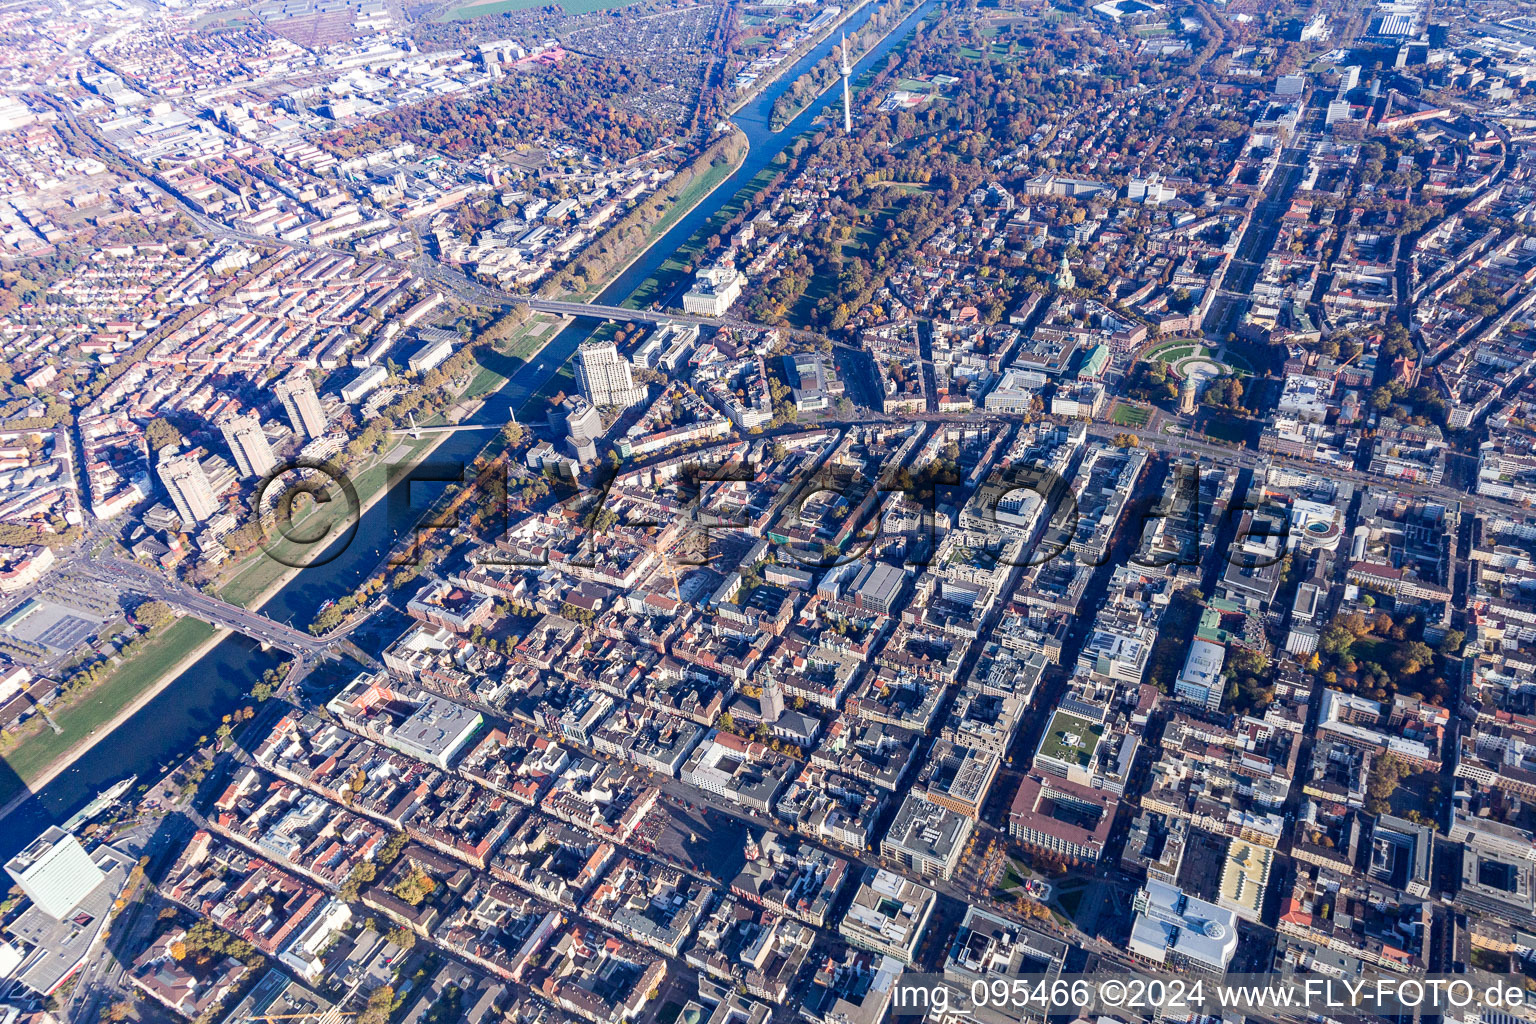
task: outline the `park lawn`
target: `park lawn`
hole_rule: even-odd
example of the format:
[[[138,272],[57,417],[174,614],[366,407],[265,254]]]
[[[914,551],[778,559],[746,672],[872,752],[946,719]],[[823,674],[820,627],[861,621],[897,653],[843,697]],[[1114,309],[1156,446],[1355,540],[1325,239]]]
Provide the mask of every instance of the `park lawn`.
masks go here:
[[[40,731],[23,738],[2,757],[19,779],[0,783],[0,801],[8,800],[19,792],[21,785],[39,777],[58,758],[110,720],[166,675],[183,658],[215,634],[214,627],[198,619],[183,617],[146,642],[145,647],[129,660],[120,664],[92,691],[52,714],[62,733],[56,734],[39,719]]]
[[[1022,886],[1029,876],[1018,860],[1008,857],[1008,865],[996,888],[997,894],[1004,895]]]
[[[1383,663],[1386,655],[1395,648],[1396,644],[1379,637],[1369,636],[1355,638],[1350,646],[1350,656],[1358,661],[1368,661]],[[1393,646],[1385,646],[1389,643]]]
[[[525,362],[544,346],[558,329],[558,319],[541,314],[532,317],[522,329],[510,339],[505,347],[505,354],[511,357]]]
[[[1211,417],[1204,426],[1204,431],[1206,435],[1223,441],[1246,444],[1254,432],[1248,424],[1239,420]]]
[[[1082,888],[1056,896],[1056,903],[1068,917],[1075,920],[1080,910],[1084,894]]]
[[[1159,351],[1153,356],[1154,360],[1170,364],[1196,353],[1196,349],[1192,347],[1178,347]]]
[[[1119,403],[1112,410],[1111,419],[1114,424],[1123,426],[1144,427],[1150,420],[1151,415],[1149,411],[1136,406]]]
[[[1253,375],[1255,371],[1250,360],[1240,352],[1235,351],[1230,344],[1226,349],[1223,359],[1231,368],[1236,375]]]
[[[461,396],[461,400],[471,400],[480,398],[499,389],[507,381],[504,376],[491,368],[482,366],[467,386]]]

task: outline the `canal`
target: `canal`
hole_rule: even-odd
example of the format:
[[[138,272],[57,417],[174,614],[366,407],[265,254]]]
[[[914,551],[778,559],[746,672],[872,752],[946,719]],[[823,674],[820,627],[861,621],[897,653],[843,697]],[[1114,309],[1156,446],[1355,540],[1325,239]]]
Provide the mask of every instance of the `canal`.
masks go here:
[[[110,784],[131,773],[148,782],[189,751],[200,737],[212,736],[225,714],[249,701],[246,696],[265,671],[283,659],[234,634],[214,648],[139,711],[6,817],[0,840],[0,857],[9,858],[48,825],[62,821]],[[304,629],[324,601],[357,587],[411,528],[437,489],[420,486],[420,481],[456,475],[457,468],[470,462],[486,442],[486,434],[467,430],[447,436],[422,467],[401,474],[388,493],[362,516],[354,536],[339,540],[330,560],[300,572],[261,607],[264,614]],[[750,144],[744,164],[698,206],[683,217],[600,293],[598,304],[620,305],[727,202],[801,135],[810,130],[819,112],[841,87],[837,81],[779,133],[768,127],[773,102],[800,76],[833,50],[838,39],[835,33],[796,62],[732,118]],[[597,324],[579,319],[558,333],[533,360],[520,368],[473,416],[472,423],[507,422],[565,363]],[[901,43],[940,0],[926,0],[855,65],[854,75],[859,76]],[[391,616],[354,637],[365,649],[376,650],[398,634],[398,618]],[[871,3],[848,19],[845,31],[857,31],[873,16],[881,3]]]

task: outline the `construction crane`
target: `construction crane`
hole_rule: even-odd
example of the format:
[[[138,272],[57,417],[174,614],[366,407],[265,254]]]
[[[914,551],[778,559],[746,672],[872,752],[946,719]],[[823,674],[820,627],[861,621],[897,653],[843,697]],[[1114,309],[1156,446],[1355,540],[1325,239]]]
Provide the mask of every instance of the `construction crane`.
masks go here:
[[[242,1021],[251,1024],[255,1022],[269,1022],[289,1020],[306,1021],[314,1021],[314,1024],[333,1024],[345,1018],[356,1016],[356,1012],[342,1011],[333,1008],[325,1011],[311,1011],[300,1013],[272,1014],[255,1015],[242,1018]]]
[[[663,555],[663,563],[669,574],[674,585],[674,599],[681,603],[679,576],[677,570],[677,564],[670,556]],[[705,566],[721,558],[723,553],[710,556],[698,562],[688,563],[689,567]]]
[[[644,540],[644,546],[653,552],[661,561],[661,566],[669,575],[673,583],[674,599],[681,603],[680,588],[680,578],[678,572],[678,564],[669,552],[663,550],[654,540]],[[702,561],[685,563],[688,568],[707,565],[717,560],[723,554],[716,554],[706,557]]]
[[[1337,366],[1334,371],[1331,378],[1335,383],[1344,369],[1360,355],[1364,352],[1363,346],[1342,363]]]

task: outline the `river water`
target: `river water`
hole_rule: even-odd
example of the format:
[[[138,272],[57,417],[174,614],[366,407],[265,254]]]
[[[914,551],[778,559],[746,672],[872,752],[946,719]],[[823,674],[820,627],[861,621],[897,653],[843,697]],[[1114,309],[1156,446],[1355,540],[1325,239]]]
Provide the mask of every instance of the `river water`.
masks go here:
[[[147,782],[216,730],[223,716],[239,705],[265,671],[282,660],[239,634],[227,637],[138,712],[5,818],[0,838],[0,858],[9,858],[48,825],[64,820],[106,786],[131,773]],[[304,628],[328,598],[352,591],[408,531],[435,494],[418,481],[457,476],[458,468],[471,461],[488,439],[485,433],[467,430],[445,438],[424,466],[402,474],[386,496],[363,515],[354,536],[338,541],[332,560],[302,571],[265,603],[262,614]],[[841,87],[837,81],[780,133],[768,128],[773,102],[803,73],[835,48],[836,33],[800,59],[732,118],[750,144],[744,164],[706,199],[686,215],[602,291],[595,302],[616,306],[629,296],[724,205],[797,138],[811,129],[817,115]],[[597,324],[579,319],[556,335],[535,358],[516,372],[470,419],[476,423],[505,423],[558,371]],[[855,65],[857,76],[900,44],[940,0],[927,0]],[[392,618],[355,636],[364,649],[376,650],[399,633]],[[873,2],[851,17],[845,27],[850,32],[865,25],[881,4]]]

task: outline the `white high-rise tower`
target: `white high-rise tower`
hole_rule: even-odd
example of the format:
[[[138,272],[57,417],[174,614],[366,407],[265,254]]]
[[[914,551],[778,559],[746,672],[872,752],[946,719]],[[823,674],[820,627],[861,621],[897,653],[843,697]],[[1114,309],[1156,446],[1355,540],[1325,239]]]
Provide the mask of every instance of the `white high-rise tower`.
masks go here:
[[[851,111],[850,80],[851,68],[849,63],[845,31],[841,37],[841,70],[845,133],[851,134]]]
[[[218,424],[234,458],[242,478],[264,477],[272,471],[276,463],[270,444],[260,426],[259,418],[252,414],[248,413],[241,415],[232,415],[221,418]]]

